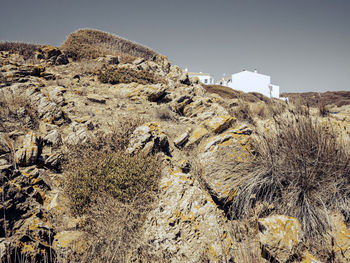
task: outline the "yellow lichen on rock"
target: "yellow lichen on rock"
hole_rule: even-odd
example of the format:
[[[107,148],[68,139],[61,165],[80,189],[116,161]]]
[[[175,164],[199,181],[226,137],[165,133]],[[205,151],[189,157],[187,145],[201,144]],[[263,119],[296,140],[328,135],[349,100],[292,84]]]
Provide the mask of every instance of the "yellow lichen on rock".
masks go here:
[[[226,116],[218,116],[204,122],[204,125],[209,129],[215,133],[219,133],[223,131],[229,127],[236,119],[235,118],[228,115],[224,115]]]

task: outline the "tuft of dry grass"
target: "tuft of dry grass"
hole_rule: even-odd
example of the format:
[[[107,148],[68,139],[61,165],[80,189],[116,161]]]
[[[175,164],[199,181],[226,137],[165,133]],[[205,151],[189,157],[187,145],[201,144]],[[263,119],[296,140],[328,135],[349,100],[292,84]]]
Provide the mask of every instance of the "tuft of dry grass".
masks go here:
[[[34,59],[34,55],[37,50],[42,47],[42,45],[36,44],[27,43],[17,42],[0,42],[0,51],[7,51],[11,53],[14,53],[22,55],[25,60],[32,59]]]
[[[39,115],[36,108],[32,106],[32,105],[28,99],[24,94],[20,94],[6,93],[4,91],[0,91],[0,132],[7,132],[12,131],[16,129],[20,129],[20,130],[28,128],[30,129],[34,129],[38,128],[39,124]]]
[[[260,134],[254,142],[252,152],[255,156],[252,161],[235,166],[232,172],[241,174],[245,179],[231,205],[231,214],[233,218],[244,218],[248,216],[246,212],[259,203],[266,204],[266,209],[261,210],[260,216],[265,216],[273,212],[284,214],[298,218],[308,239],[322,236],[329,227],[326,215],[332,210],[337,210],[342,212],[348,222],[350,218],[350,191],[349,187],[350,181],[350,155],[348,149],[340,135],[336,134],[330,125],[321,124],[318,120],[307,116],[294,115],[290,118],[279,121],[275,119],[274,127],[270,130]]]
[[[156,52],[139,44],[133,42],[112,34],[97,30],[91,29],[81,29],[69,35],[68,37],[61,47],[64,53],[75,60],[88,59],[94,59],[106,55],[110,55],[121,56],[122,62],[133,61],[137,57],[141,57],[146,59],[150,59],[158,55]]]

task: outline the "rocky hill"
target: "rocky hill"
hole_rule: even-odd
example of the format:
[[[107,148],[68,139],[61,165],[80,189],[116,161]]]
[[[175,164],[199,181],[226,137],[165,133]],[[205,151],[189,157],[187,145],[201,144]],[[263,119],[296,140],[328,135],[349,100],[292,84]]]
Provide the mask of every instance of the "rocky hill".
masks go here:
[[[349,150],[350,108],[346,106],[338,107],[336,113],[320,114],[319,108],[308,108],[302,105],[267,99],[257,94],[229,94],[218,87],[203,87],[197,79],[191,79],[185,71],[169,62],[167,58],[137,44],[99,31],[78,31],[70,36],[61,48],[46,45],[34,46],[15,43],[2,43],[0,57],[0,176],[1,192],[0,227],[0,262],[346,262],[350,260],[350,155]],[[83,55],[86,47],[95,49],[93,55]]]

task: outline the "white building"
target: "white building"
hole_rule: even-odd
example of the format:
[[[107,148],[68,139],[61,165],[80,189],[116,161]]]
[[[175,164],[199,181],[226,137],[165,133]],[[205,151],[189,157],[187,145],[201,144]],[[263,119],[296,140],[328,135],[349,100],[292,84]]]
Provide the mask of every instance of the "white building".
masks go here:
[[[209,75],[211,74],[199,72],[199,73],[192,72],[188,72],[189,77],[198,77],[201,83],[208,85],[210,84],[214,84],[214,80],[213,76]]]
[[[271,84],[271,77],[269,76],[258,73],[256,70],[254,72],[243,70],[242,72],[236,73],[228,76],[219,81],[218,80],[218,84],[230,87],[230,88],[246,92],[257,92],[262,94],[270,98],[279,98],[279,86]]]

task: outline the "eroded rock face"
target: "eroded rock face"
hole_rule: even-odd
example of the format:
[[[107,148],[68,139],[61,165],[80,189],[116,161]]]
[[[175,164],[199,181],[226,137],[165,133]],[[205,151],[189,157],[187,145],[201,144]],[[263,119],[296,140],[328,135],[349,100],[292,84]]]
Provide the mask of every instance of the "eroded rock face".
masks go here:
[[[32,165],[37,163],[39,155],[40,155],[41,147],[40,149],[41,145],[39,139],[36,134],[32,131],[30,131],[25,137],[23,143],[23,145],[21,149],[17,150],[16,155],[16,160],[17,164],[24,166]]]
[[[144,125],[136,128],[130,139],[129,146],[127,150],[130,153],[141,151],[146,154],[156,153],[161,152],[165,153],[166,155],[170,155],[169,145],[168,138],[160,128],[158,123],[148,123]]]
[[[145,238],[151,246],[163,253],[171,255],[169,262],[201,262],[202,259],[208,259],[212,262],[221,262],[225,256],[229,258],[231,242],[230,238],[226,235],[228,224],[223,213],[216,206],[209,195],[202,191],[197,182],[190,174],[185,174],[180,169],[176,170],[166,169],[163,177],[161,181],[161,194],[158,207],[149,215],[144,227],[145,229]]]
[[[269,254],[280,262],[286,262],[293,253],[293,249],[294,250],[301,240],[303,235],[299,221],[295,218],[283,215],[275,215],[265,218],[259,219],[259,236],[261,244],[263,245]]]

